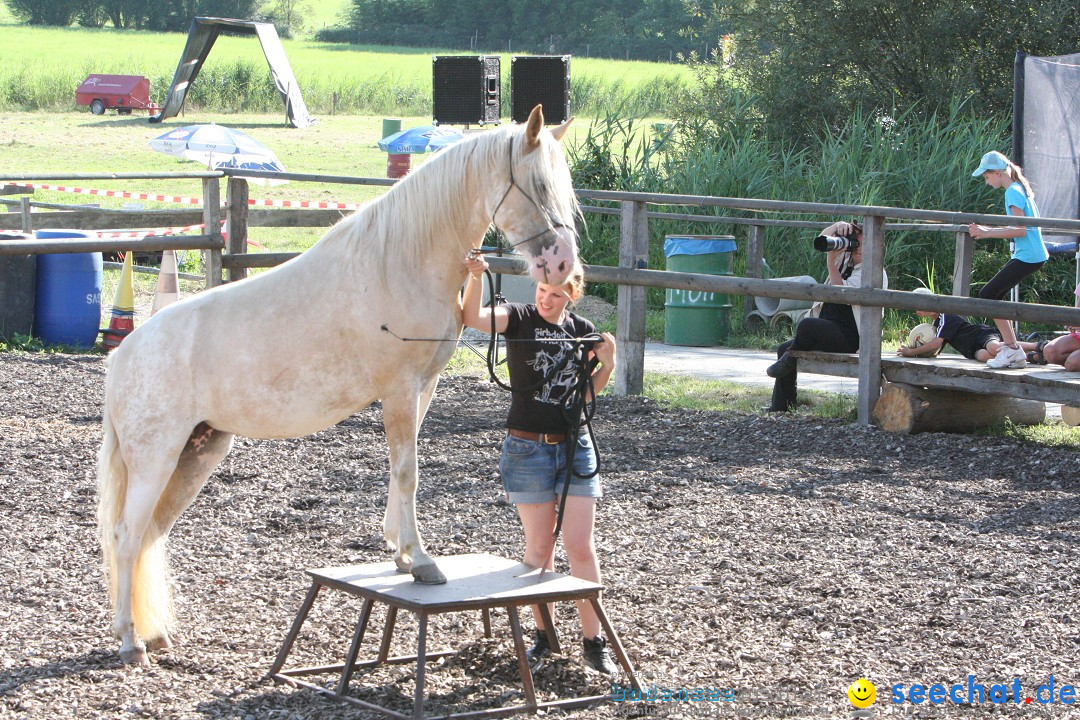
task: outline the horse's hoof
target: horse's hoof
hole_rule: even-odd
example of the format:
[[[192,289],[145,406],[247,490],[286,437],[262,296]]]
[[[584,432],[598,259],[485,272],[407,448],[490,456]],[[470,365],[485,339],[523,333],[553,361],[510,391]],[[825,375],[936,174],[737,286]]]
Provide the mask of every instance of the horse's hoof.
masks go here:
[[[445,584],[447,581],[446,576],[440,571],[436,565],[430,564],[431,565],[413,566],[411,572],[415,582],[422,584],[432,584],[430,585]]]
[[[173,644],[168,634],[164,634],[164,635],[146,642],[146,648],[148,652],[152,652],[172,648]]]
[[[142,667],[149,667],[150,663],[145,648],[141,647],[137,647],[127,650],[121,650],[120,654],[121,660],[124,664],[131,665],[138,665]]]
[[[399,558],[395,558],[394,560],[396,567],[396,571],[400,573],[410,573],[413,571],[412,564],[403,560]]]

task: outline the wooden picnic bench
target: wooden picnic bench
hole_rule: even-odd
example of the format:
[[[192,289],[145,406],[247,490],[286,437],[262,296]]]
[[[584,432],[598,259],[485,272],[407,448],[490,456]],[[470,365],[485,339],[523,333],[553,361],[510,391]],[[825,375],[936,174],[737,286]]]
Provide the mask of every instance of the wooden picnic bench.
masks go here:
[[[1080,373],[1069,372],[1056,365],[1030,365],[1021,369],[996,370],[958,355],[945,354],[934,358],[881,357],[881,373],[886,383],[874,408],[873,419],[878,427],[892,432],[966,431],[996,423],[1007,417],[1017,424],[1036,424],[1045,418],[1045,403],[1059,403],[1064,406],[1080,406]],[[810,351],[793,351],[800,372],[847,377],[859,377],[859,355]]]

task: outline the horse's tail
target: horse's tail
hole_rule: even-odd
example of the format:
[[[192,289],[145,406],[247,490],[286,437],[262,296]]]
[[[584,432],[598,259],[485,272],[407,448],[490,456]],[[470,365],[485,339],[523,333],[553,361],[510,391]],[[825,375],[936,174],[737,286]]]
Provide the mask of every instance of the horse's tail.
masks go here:
[[[145,533],[132,570],[132,615],[137,635],[147,639],[163,637],[173,627],[173,615],[168,583],[168,574],[165,538],[152,522]],[[103,415],[103,440],[98,459],[99,502],[98,507],[99,535],[110,598],[114,611],[117,605],[118,567],[117,541],[124,513],[128,486],[128,467],[123,459],[115,429],[106,406]]]

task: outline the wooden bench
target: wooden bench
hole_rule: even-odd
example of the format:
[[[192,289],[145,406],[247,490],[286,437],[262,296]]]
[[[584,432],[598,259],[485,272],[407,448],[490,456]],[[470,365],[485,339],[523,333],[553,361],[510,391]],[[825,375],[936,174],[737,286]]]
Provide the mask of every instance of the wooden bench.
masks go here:
[[[1021,369],[996,370],[958,355],[945,354],[934,358],[910,358],[883,356],[881,360],[882,376],[887,382],[874,409],[874,422],[883,429],[896,432],[945,431],[967,431],[999,422],[1006,417],[1018,424],[1035,424],[1045,419],[1045,402],[1059,403],[1065,406],[1080,406],[1080,373],[1069,372],[1056,365],[1030,365]],[[793,351],[799,372],[858,378],[860,355],[806,351]]]

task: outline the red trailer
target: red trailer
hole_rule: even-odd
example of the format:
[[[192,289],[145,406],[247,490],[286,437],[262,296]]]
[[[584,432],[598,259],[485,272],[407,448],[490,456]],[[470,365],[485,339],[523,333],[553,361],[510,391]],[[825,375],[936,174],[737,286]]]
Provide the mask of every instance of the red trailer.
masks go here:
[[[76,104],[81,105],[88,105],[94,115],[103,115],[106,108],[116,108],[119,114],[130,114],[133,109],[146,110],[152,114],[161,108],[149,98],[149,79],[142,76],[98,74],[90,74],[76,90]]]

